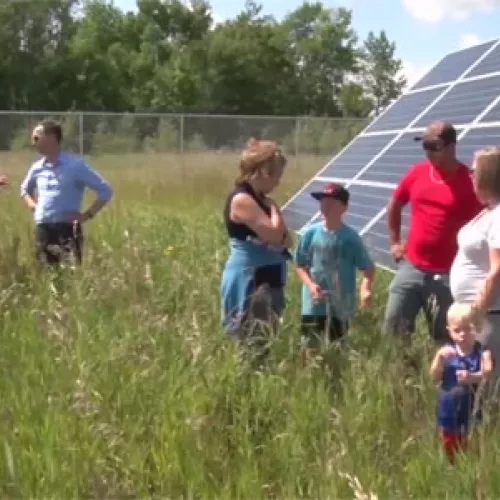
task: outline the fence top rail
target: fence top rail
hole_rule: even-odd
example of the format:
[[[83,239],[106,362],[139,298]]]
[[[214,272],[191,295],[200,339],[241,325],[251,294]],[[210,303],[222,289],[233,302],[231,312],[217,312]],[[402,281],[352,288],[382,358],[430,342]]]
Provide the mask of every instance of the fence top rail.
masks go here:
[[[169,117],[182,119],[183,118],[207,118],[257,120],[261,119],[271,120],[288,120],[335,121],[339,122],[352,121],[364,121],[368,118],[351,117],[347,116],[343,117],[313,116],[262,115],[251,115],[196,113],[170,113],[148,112],[121,112],[87,111],[60,111],[38,110],[34,111],[22,110],[0,110],[0,115],[38,116],[42,115],[63,116],[73,116],[77,115],[86,116],[95,116],[122,117],[126,116],[141,117],[153,117],[164,118]]]

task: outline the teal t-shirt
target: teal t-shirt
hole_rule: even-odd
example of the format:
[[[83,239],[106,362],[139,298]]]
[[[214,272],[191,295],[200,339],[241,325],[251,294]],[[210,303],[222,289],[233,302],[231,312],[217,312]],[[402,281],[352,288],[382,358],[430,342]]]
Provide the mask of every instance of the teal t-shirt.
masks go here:
[[[313,301],[308,287],[302,285],[302,315],[328,316],[329,314],[342,320],[353,319],[357,309],[356,272],[370,269],[374,264],[359,234],[350,226],[343,224],[339,229],[332,231],[326,229],[323,222],[317,222],[306,228],[301,237],[295,252],[295,261],[297,266],[308,268],[313,281],[319,285],[327,295],[327,301]]]

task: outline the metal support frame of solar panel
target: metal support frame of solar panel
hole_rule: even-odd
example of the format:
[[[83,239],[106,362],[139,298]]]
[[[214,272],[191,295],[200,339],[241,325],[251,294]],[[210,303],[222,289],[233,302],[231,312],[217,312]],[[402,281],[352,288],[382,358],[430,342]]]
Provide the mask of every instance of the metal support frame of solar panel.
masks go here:
[[[296,194],[283,207],[284,216],[291,228],[299,232],[310,223],[318,219],[318,204],[308,194],[314,189],[321,188],[324,183],[334,181],[344,183],[352,193],[350,207],[345,220],[358,230],[364,237],[378,264],[390,270],[394,270],[394,264],[389,255],[389,245],[385,217],[385,208],[391,193],[406,170],[411,164],[423,158],[420,146],[412,140],[415,134],[423,131],[430,121],[437,119],[448,119],[454,123],[459,133],[459,158],[470,163],[474,149],[492,144],[487,131],[500,138],[500,40],[494,40],[447,55],[414,85],[371,123]],[[408,213],[406,208],[403,219],[403,234],[407,231]]]

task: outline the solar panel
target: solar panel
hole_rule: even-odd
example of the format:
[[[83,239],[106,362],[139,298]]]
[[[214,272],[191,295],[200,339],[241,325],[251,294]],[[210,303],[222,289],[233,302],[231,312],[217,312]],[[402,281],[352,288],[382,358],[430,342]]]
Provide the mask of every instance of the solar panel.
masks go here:
[[[500,122],[500,102],[499,102],[490,109],[483,117],[479,122],[480,123],[495,122]]]
[[[484,59],[467,74],[467,77],[474,77],[500,71],[500,47],[497,47],[489,53]]]
[[[396,136],[396,134],[386,134],[388,135],[368,136],[360,136],[357,138],[336,157],[325,166],[320,173],[324,176],[332,176],[345,179],[345,181],[355,176],[361,167],[366,165],[370,160],[378,155]],[[291,199],[284,214],[287,225],[296,232],[314,216],[314,212],[311,214],[312,207],[316,207],[317,212],[317,204],[311,197],[309,193],[319,188],[322,189],[323,184],[317,185],[313,180]]]
[[[391,194],[392,186],[378,186],[353,184],[349,188],[350,196],[349,209],[345,216],[346,223],[350,225],[358,231],[360,231],[369,223],[373,216],[385,207]],[[297,197],[291,210],[287,209],[284,214],[285,221],[289,227],[295,230],[299,230],[304,224],[297,223],[297,219],[302,213],[304,218],[308,216],[307,222],[314,216],[319,216],[319,203],[312,197],[310,193],[323,190],[326,183],[333,182],[346,183],[343,179],[324,177],[319,177],[314,181],[302,192]]]
[[[459,131],[458,155],[461,160],[470,165],[475,151],[488,145],[500,145],[500,39],[447,55],[412,88],[403,95],[352,141],[342,152],[333,159],[283,207],[283,215],[289,227],[299,232],[312,221],[319,220],[318,204],[309,194],[312,190],[321,189],[325,182],[336,181],[347,185],[351,194],[351,203],[345,221],[359,231],[376,261],[382,266],[394,270],[396,266],[390,254],[385,208],[392,191],[405,173],[414,163],[426,159],[420,143],[414,141],[414,136],[424,130],[432,120],[451,120]],[[402,233],[407,231],[411,206],[404,210]]]
[[[419,113],[433,102],[439,95],[443,93],[443,88],[433,88],[433,89],[405,95],[383,114],[365,130],[365,133],[372,132],[378,132],[386,130],[398,130],[406,127],[409,122],[415,118]]]
[[[283,216],[287,226],[294,231],[298,231],[311,220],[318,210],[318,202],[310,196],[311,192],[323,189],[324,183],[320,181],[314,180],[306,188],[296,196],[283,212]]]
[[[396,137],[396,134],[388,135],[366,136],[360,136],[356,139],[336,158],[328,164],[322,174],[324,176],[333,176],[343,178],[351,178],[359,171],[360,167],[365,165],[387,145],[390,141]]]
[[[361,180],[388,183],[396,185],[408,169],[416,162],[424,160],[422,149],[422,145],[414,140],[416,133],[407,132],[400,136],[398,140],[382,155],[358,178]]]
[[[392,189],[385,187],[378,187],[359,185],[354,184],[349,187],[350,197],[349,208],[345,216],[345,222],[350,225],[358,231],[360,231],[369,223],[373,216],[385,207],[390,196]]]
[[[384,213],[384,216],[377,220],[369,230],[369,231],[363,234],[363,239],[370,252],[371,257],[380,265],[389,270],[393,270],[397,267],[390,253],[390,243],[388,233],[387,221]],[[401,237],[403,241],[407,238],[410,216],[410,210],[408,206],[403,211],[402,216],[401,233]]]
[[[500,126],[492,126],[494,127],[482,128],[477,128],[471,129],[460,139],[457,149],[459,158],[470,166],[472,163],[475,151],[490,146],[496,146],[500,145]]]
[[[415,127],[425,127],[432,121],[438,119],[448,120],[456,124],[468,124],[491,103],[496,98],[500,95],[500,74],[492,77],[459,83],[451,90],[434,106],[429,111],[423,115],[417,123]]]
[[[491,41],[486,43],[468,48],[445,56],[440,62],[416,83],[412,88],[412,90],[451,82],[455,80],[465,71],[487,50],[495,43]]]

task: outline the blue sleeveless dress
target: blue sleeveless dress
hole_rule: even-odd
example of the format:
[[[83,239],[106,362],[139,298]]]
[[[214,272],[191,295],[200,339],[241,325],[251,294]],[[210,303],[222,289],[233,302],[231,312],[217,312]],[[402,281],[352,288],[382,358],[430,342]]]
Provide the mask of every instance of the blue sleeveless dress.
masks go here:
[[[243,183],[236,188],[227,198],[224,212],[225,225],[230,239],[230,253],[223,270],[220,290],[221,296],[221,304],[222,324],[224,329],[229,335],[244,336],[245,324],[251,314],[252,298],[257,289],[266,284],[266,291],[271,313],[279,318],[282,314],[285,306],[284,288],[286,284],[287,270],[287,262],[291,257],[290,252],[274,249],[258,241],[257,235],[247,225],[232,222],[229,218],[230,203],[235,194],[244,192],[252,196],[262,209],[270,216],[270,210],[259,198],[249,184]],[[264,321],[271,321],[269,314],[256,313],[253,311],[253,318]]]
[[[443,375],[439,394],[438,411],[438,425],[441,430],[454,434],[463,434],[467,432],[474,420],[479,420],[481,416],[480,412],[473,416],[473,412],[478,384],[470,385],[459,384],[457,378],[457,370],[467,370],[472,373],[481,370],[481,360],[483,349],[480,343],[476,342],[473,350],[469,355],[465,356],[455,355],[445,360]]]

